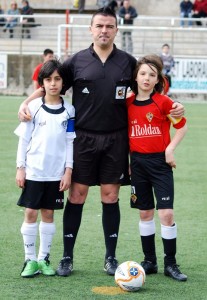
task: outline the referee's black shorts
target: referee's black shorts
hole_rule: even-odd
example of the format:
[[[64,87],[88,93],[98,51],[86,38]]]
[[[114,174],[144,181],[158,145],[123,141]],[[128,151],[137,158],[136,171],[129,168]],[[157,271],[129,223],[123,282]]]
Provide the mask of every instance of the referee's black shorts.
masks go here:
[[[132,208],[136,208],[142,210],[149,210],[155,208],[154,195],[155,195],[157,202],[156,209],[162,209],[173,208],[174,196],[174,182],[172,169],[165,161],[165,153],[156,153],[148,154],[133,152],[131,155],[131,198],[130,200]]]
[[[127,129],[116,131],[117,132],[97,134],[97,133],[80,130],[76,130],[76,138],[74,141],[74,163],[72,175],[72,181],[78,183],[90,186],[104,184],[120,184],[125,185],[130,184],[128,169],[128,155],[129,151],[128,140],[128,134]]]

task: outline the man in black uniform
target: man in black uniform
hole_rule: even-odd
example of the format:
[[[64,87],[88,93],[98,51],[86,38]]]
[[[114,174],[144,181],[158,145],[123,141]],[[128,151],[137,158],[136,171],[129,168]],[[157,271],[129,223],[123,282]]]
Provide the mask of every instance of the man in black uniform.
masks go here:
[[[118,196],[120,185],[127,181],[128,162],[127,113],[125,103],[126,92],[129,85],[137,60],[130,55],[116,48],[113,42],[118,31],[116,15],[108,8],[101,8],[93,15],[90,28],[94,43],[89,48],[79,52],[64,62],[64,66],[68,84],[65,88],[73,87],[73,102],[76,112],[76,137],[74,145],[74,165],[72,177],[72,183],[67,203],[65,207],[63,219],[63,234],[64,248],[63,257],[60,262],[57,271],[57,276],[69,276],[73,269],[73,251],[82,216],[82,209],[88,193],[89,186],[100,185],[100,192],[102,204],[102,220],[105,239],[106,250],[104,262],[104,269],[108,275],[114,275],[118,264],[115,254],[119,230],[120,216]],[[26,120],[29,112],[26,106],[22,103],[19,114],[21,120]],[[183,112],[183,106],[175,103],[176,110],[174,116],[181,116]],[[28,102],[41,94],[41,90],[34,92],[24,103]]]

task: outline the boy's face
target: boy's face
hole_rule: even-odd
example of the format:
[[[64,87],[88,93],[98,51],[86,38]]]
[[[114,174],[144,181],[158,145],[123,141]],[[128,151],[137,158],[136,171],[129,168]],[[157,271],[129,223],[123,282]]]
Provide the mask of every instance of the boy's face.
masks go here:
[[[54,71],[48,78],[44,78],[43,81],[43,85],[45,90],[46,96],[56,96],[60,95],[61,89],[62,91],[63,81],[61,77],[57,71]]]
[[[153,91],[154,87],[158,82],[158,72],[156,68],[154,66],[146,64],[142,64],[139,69],[137,75],[136,79],[138,86],[138,93],[143,92],[149,94]]]
[[[168,46],[164,46],[162,49],[162,52],[166,54],[170,53],[169,52],[169,47]]]
[[[48,53],[48,54],[44,56],[44,62],[54,59],[54,55],[50,53]]]

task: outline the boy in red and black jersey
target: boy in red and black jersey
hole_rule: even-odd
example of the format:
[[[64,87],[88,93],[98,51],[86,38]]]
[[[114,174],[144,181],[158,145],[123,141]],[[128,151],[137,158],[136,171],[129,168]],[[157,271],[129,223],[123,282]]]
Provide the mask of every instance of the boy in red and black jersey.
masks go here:
[[[173,206],[174,198],[174,184],[172,168],[176,166],[174,155],[174,151],[179,143],[183,138],[187,130],[186,121],[184,117],[177,119],[170,117],[170,111],[174,102],[167,96],[162,94],[164,86],[164,78],[162,72],[163,65],[161,59],[155,55],[148,55],[138,61],[134,77],[135,79],[133,91],[127,98],[128,118],[128,128],[131,162],[131,207],[136,208],[140,210],[140,218],[139,227],[144,255],[144,260],[141,264],[145,270],[146,274],[158,273],[155,245],[154,194],[157,202],[156,208],[160,219],[161,227],[161,233],[164,249],[164,274],[180,281],[187,281],[187,276],[180,271],[176,262],[176,248],[177,226],[174,220]],[[170,128],[171,122],[176,131],[171,140],[170,133]]]

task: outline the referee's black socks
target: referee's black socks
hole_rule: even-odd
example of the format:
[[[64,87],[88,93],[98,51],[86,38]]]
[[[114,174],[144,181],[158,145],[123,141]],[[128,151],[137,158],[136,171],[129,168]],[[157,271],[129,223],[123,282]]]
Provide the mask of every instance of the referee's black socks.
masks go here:
[[[63,238],[64,250],[63,257],[68,257],[73,258],[73,250],[81,222],[83,206],[85,204],[74,204],[70,202],[69,203],[68,199],[64,210],[63,219]]]
[[[102,202],[102,220],[104,235],[105,238],[106,252],[105,258],[108,258],[110,256],[115,257],[116,248],[117,244],[119,230],[120,220],[120,214],[119,203],[119,199],[116,203],[108,204]]]

